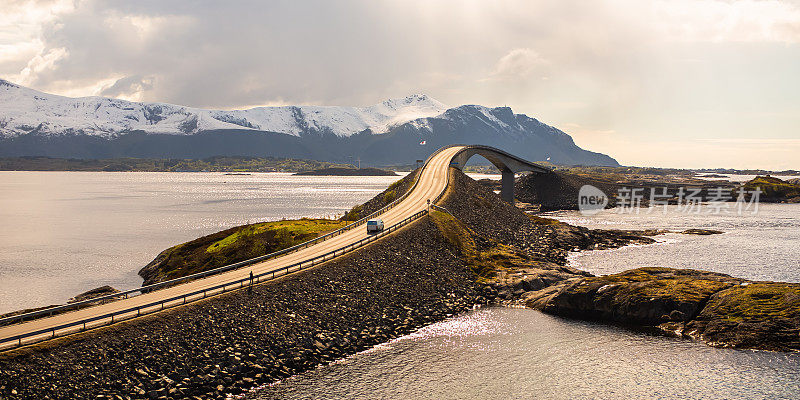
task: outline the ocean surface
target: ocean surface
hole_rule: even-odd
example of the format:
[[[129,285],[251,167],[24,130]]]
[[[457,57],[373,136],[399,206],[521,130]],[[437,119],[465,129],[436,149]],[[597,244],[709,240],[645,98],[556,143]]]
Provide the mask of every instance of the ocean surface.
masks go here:
[[[264,399],[519,399],[628,398],[800,399],[800,354],[717,349],[689,340],[663,337],[602,324],[564,319],[525,309],[483,308],[430,326],[377,347],[255,391],[247,398]],[[281,173],[242,175],[210,173],[0,172],[0,313],[22,308],[63,302],[77,293],[106,284],[125,289],[142,283],[136,272],[164,248],[236,225],[283,218],[334,216],[374,196],[399,177],[297,177]],[[573,266],[601,274],[647,265],[700,268],[749,278],[800,282],[800,205],[761,205],[757,215],[686,214],[673,207],[664,212],[620,214],[611,209],[587,218],[576,212],[549,213],[550,217],[593,228],[664,229],[710,228],[725,231],[723,235],[699,236],[672,234],[658,236],[659,244],[573,254]]]
[[[698,213],[688,213],[675,206],[642,209],[639,213],[621,212],[617,209],[607,209],[593,216],[584,216],[575,211],[546,213],[544,215],[575,225],[605,229],[667,229],[673,231],[681,231],[692,228],[712,229],[724,232],[717,235],[703,236],[672,233],[653,237],[659,243],[645,246],[628,246],[617,249],[575,253],[571,258],[571,266],[597,274],[608,274],[643,266],[658,266],[707,270],[755,280],[767,280],[793,282],[800,282],[800,204],[770,204],[762,203],[755,214],[749,211],[740,214],[732,209],[715,213],[707,206],[701,206]]]

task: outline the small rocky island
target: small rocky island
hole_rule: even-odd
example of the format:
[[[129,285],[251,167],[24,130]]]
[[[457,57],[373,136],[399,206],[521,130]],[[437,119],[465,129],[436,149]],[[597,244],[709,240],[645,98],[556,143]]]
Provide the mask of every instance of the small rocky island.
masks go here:
[[[768,175],[764,176],[759,176],[743,184],[742,188],[747,191],[753,191],[758,189],[762,192],[760,201],[776,203],[800,203],[800,179],[783,180]]]
[[[348,168],[332,167],[330,168],[326,168],[296,173],[293,175],[304,176],[398,176],[398,174],[393,171],[386,170],[375,168]]]

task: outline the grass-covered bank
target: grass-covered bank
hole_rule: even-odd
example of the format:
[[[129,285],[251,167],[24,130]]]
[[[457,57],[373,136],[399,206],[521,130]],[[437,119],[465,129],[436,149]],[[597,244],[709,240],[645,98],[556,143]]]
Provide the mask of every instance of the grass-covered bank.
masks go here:
[[[209,270],[260,256],[285,249],[315,238],[325,233],[346,226],[346,221],[304,218],[297,220],[287,220],[252,224],[235,227],[174,246],[162,252],[138,273],[144,280],[144,286]]]

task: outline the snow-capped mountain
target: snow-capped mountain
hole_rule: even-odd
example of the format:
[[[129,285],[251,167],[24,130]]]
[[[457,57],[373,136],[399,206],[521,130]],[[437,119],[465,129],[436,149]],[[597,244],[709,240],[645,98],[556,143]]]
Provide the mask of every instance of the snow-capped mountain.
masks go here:
[[[579,148],[567,133],[522,114],[516,114],[508,107],[491,108],[478,105],[466,105],[450,108],[423,94],[385,101],[369,108],[306,106],[263,107],[230,111],[201,109],[161,103],[144,103],[97,97],[71,98],[43,93],[0,80],[0,157],[37,156],[80,158],[148,157],[163,158],[203,158],[217,155],[302,158],[341,162],[359,159],[366,165],[412,164],[442,146],[456,143],[483,144],[498,147],[533,161],[549,161],[562,164],[619,165],[612,157]]]
[[[245,129],[283,133],[297,136],[310,131],[333,133],[338,136],[348,136],[368,129],[377,134],[387,132],[390,128],[418,118],[434,116],[442,113],[447,109],[445,105],[425,95],[413,95],[399,99],[391,99],[369,107],[301,106],[260,107],[242,110],[208,110],[161,103],[146,103],[99,97],[72,98],[38,92],[0,79],[0,136],[11,137],[35,131],[41,134],[81,133],[110,139],[126,132],[137,131],[154,134],[192,134],[203,131],[231,129]]]

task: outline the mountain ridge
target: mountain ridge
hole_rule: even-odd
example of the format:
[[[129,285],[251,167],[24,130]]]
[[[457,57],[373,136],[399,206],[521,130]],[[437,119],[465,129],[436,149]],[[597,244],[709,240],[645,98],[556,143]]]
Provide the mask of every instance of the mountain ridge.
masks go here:
[[[396,99],[389,99],[374,105],[365,107],[322,106],[268,106],[234,110],[204,109],[160,102],[139,102],[96,96],[74,98],[44,93],[0,79],[0,129],[0,135],[7,137],[25,134],[38,128],[39,132],[56,134],[76,132],[110,138],[133,131],[141,131],[152,134],[194,134],[203,131],[221,129],[248,129],[283,133],[297,136],[309,130],[328,131],[338,136],[348,136],[369,129],[374,133],[384,133],[394,126],[417,118],[437,115],[447,110],[447,106],[424,94],[416,94]]]
[[[407,164],[426,157],[438,147],[461,143],[492,145],[532,160],[566,164],[601,165],[620,165],[612,157],[579,148],[567,133],[524,114],[515,114],[509,106],[492,108],[479,105],[448,106],[422,93],[396,99],[390,99],[369,107],[313,106],[256,107],[244,110],[208,110],[163,103],[147,103],[99,97],[72,98],[42,93],[0,79],[0,156],[44,156],[68,158],[116,158],[120,157],[203,158],[214,156],[240,156],[305,158],[334,162],[347,162],[359,159],[367,165]]]

